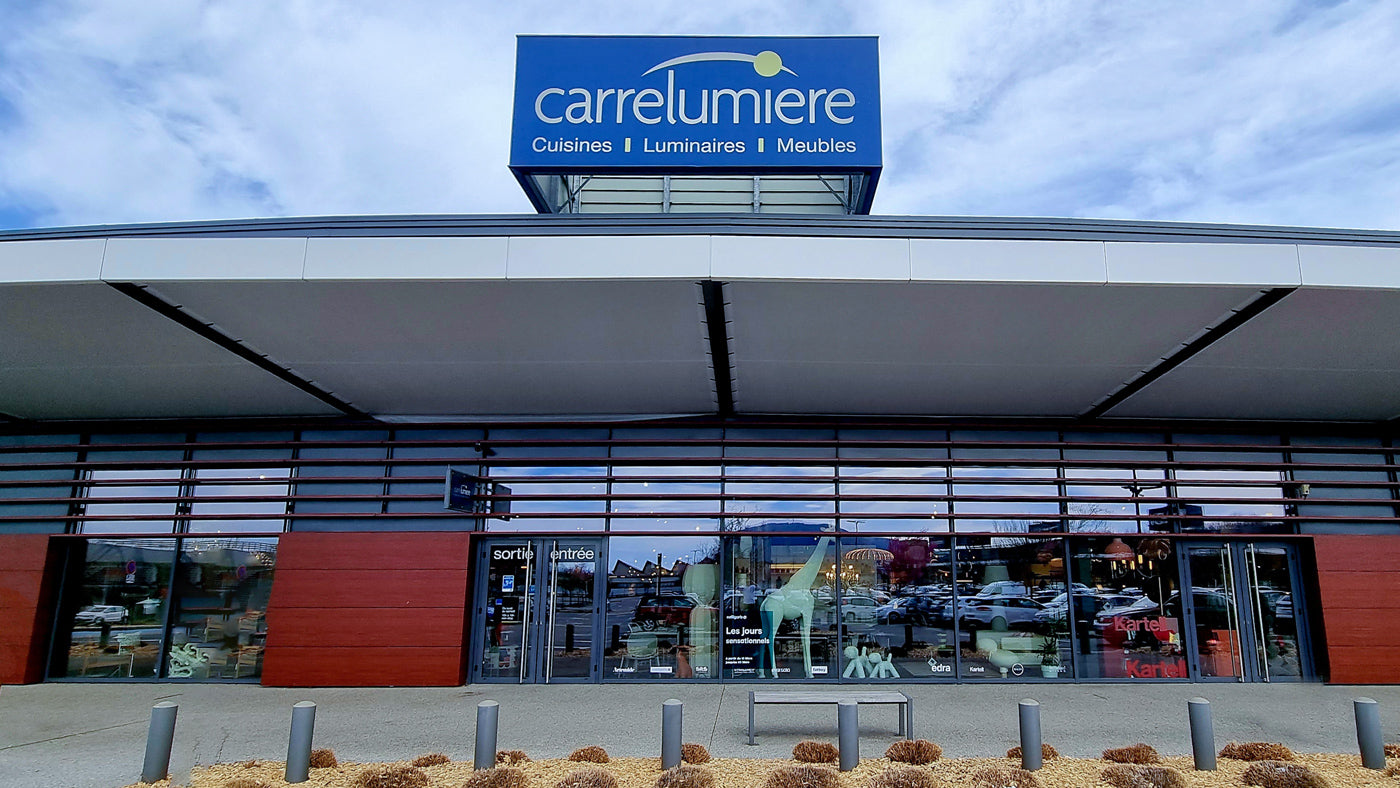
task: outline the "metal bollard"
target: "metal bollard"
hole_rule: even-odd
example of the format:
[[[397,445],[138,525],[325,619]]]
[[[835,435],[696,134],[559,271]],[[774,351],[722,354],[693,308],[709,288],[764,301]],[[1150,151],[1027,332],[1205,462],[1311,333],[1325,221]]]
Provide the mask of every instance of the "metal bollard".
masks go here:
[[[309,780],[310,759],[316,710],[316,704],[309,701],[302,701],[293,705],[290,737],[285,772],[285,780],[289,783],[300,783]]]
[[[671,769],[681,764],[682,727],[683,721],[683,703],[676,699],[668,699],[663,703],[662,714],[662,729],[661,756],[663,769]]]
[[[487,700],[479,703],[477,709],[474,757],[474,769],[479,770],[494,768],[496,761],[497,737],[499,717],[499,704],[495,701]]]
[[[1365,767],[1371,769],[1382,770],[1386,768],[1386,763],[1378,703],[1371,698],[1359,697],[1354,700],[1354,710],[1358,741],[1361,756]]]
[[[1213,728],[1213,716],[1209,701],[1203,698],[1197,697],[1188,700],[1188,713],[1195,768],[1201,771],[1214,771],[1217,767],[1215,742]]]
[[[854,701],[843,700],[838,702],[838,727],[839,765],[840,771],[845,772],[853,770],[859,762],[858,704]]]
[[[1023,699],[1018,703],[1019,713],[1020,742],[1022,750],[1022,768],[1029,771],[1039,770],[1042,765],[1042,736],[1040,712],[1040,704],[1034,699]]]
[[[171,702],[165,701],[153,705],[141,777],[142,783],[153,783],[164,779],[168,776],[178,705]]]

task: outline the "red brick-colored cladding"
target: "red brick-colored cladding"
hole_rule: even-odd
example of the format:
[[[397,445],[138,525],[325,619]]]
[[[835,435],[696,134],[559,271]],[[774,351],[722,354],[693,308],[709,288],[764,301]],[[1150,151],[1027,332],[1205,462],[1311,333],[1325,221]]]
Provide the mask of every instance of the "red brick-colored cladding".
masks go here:
[[[49,637],[49,623],[52,619],[52,597],[56,583],[50,581],[57,570],[57,549],[51,552],[49,535],[0,535],[0,684],[36,683],[42,680],[44,672],[44,657]]]
[[[1400,629],[1394,625],[1400,618],[1400,536],[1319,535],[1314,538],[1318,575],[1318,587],[1324,622],[1332,683],[1371,683],[1392,684],[1400,682]]]
[[[288,533],[280,539],[267,620],[269,630],[261,683],[271,686],[452,686],[464,683],[470,549],[468,533]]]

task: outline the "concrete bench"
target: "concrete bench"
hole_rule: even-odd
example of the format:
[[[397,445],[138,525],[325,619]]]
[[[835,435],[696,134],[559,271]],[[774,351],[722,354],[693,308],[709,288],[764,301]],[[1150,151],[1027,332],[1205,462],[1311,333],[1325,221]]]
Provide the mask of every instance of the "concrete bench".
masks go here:
[[[762,704],[795,705],[821,704],[833,705],[843,701],[853,701],[859,704],[892,704],[898,706],[898,733],[906,738],[912,737],[913,717],[912,698],[904,692],[898,691],[749,691],[748,744],[755,745],[755,706]]]

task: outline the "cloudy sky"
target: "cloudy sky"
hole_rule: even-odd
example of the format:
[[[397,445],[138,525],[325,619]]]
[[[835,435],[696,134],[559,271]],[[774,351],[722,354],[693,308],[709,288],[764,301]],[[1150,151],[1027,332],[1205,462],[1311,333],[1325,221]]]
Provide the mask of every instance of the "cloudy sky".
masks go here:
[[[11,0],[0,3],[0,228],[286,215],[523,212],[531,209],[506,169],[516,33],[679,34],[875,34],[880,36],[885,164],[874,212],[884,214],[1076,216],[1400,229],[1400,3],[1392,0],[1144,2],[922,2],[911,0],[535,2],[394,0]]]

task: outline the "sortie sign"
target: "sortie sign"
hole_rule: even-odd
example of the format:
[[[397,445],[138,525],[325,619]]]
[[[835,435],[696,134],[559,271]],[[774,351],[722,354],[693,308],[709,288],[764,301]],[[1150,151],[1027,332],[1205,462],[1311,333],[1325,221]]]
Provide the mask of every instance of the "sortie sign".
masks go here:
[[[511,167],[587,172],[699,169],[819,171],[881,167],[878,44],[875,37],[624,37],[520,36],[518,42]]]

